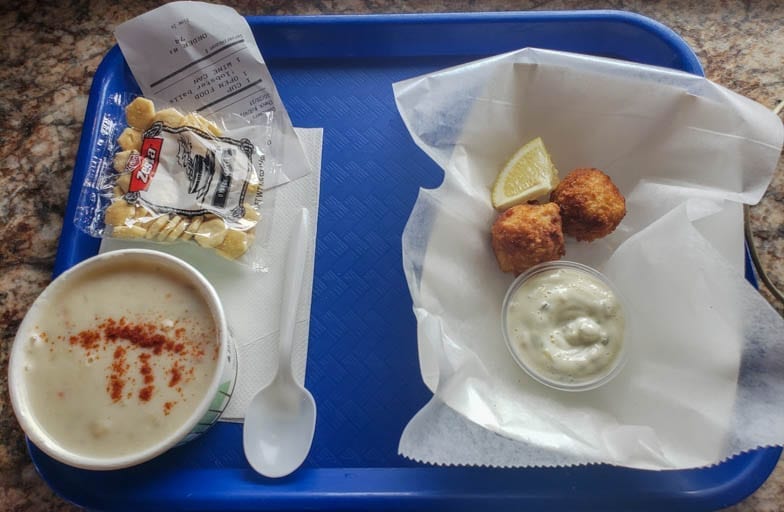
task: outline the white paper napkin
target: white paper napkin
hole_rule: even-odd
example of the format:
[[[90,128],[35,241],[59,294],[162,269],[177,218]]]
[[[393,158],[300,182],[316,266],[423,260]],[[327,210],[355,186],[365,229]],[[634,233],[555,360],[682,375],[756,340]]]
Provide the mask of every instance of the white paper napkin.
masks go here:
[[[436,190],[422,190],[403,234],[404,265],[417,316],[421,375],[436,397],[408,425],[401,439],[400,452],[411,459],[435,463],[511,466],[580,464],[602,462],[647,469],[689,468],[712,464],[741,451],[784,442],[784,375],[770,359],[784,357],[781,339],[784,322],[743,278],[742,204],[758,202],[773,174],[784,136],[781,122],[764,107],[699,77],[660,68],[558,52],[526,49],[415,78],[393,85],[399,110],[415,142],[445,170],[444,184]],[[600,389],[580,393],[556,392],[535,382],[516,366],[503,341],[500,316],[503,296],[514,276],[500,273],[490,245],[490,227],[496,216],[488,197],[497,172],[516,149],[536,136],[542,136],[562,176],[575,167],[599,167],[610,175],[627,198],[627,216],[613,235],[592,243],[567,242],[566,257],[601,269],[622,292],[632,333],[629,361],[621,375]]]
[[[102,240],[100,252],[132,247],[155,249],[180,257],[201,271],[216,289],[226,312],[228,324],[237,347],[238,357],[238,374],[233,395],[221,419],[225,421],[242,421],[247,406],[256,392],[271,381],[277,366],[279,317],[286,252],[290,232],[302,207],[310,208],[312,219],[318,219],[322,139],[323,129],[296,129],[310,165],[311,172],[300,178],[278,187],[268,197],[274,197],[274,211],[269,238],[263,250],[270,269],[266,272],[255,272],[235,262],[226,260],[193,244],[173,244],[169,245],[108,239]],[[293,356],[293,375],[300,383],[304,382],[308,340],[317,222],[310,222],[311,231],[305,274],[294,335]]]

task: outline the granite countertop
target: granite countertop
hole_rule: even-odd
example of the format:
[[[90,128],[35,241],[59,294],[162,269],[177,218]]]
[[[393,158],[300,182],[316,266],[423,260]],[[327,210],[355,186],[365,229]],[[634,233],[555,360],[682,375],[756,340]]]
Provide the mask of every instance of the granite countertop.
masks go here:
[[[106,52],[114,44],[113,29],[119,23],[160,5],[153,1],[127,0],[120,5],[110,2],[77,0],[61,4],[21,1],[14,7],[7,1],[0,13],[0,32],[5,36],[0,51],[0,206],[0,332],[2,339],[0,362],[0,510],[70,510],[74,507],[57,498],[36,474],[25,451],[24,438],[11,410],[6,383],[8,353],[16,330],[28,307],[50,280],[92,75]],[[622,9],[646,15],[675,29],[697,53],[709,78],[772,109],[784,96],[784,3],[774,0],[705,2],[686,0],[655,2],[624,0],[605,1],[429,0],[420,1],[378,0],[259,2],[249,1],[226,2],[244,14],[289,14],[476,11],[590,9]],[[775,179],[762,202],[751,209],[751,223],[762,262],[776,285],[784,287],[784,163],[780,161]],[[729,511],[784,510],[784,462],[780,462],[770,478],[758,491]],[[781,313],[783,309],[764,288],[763,293]]]

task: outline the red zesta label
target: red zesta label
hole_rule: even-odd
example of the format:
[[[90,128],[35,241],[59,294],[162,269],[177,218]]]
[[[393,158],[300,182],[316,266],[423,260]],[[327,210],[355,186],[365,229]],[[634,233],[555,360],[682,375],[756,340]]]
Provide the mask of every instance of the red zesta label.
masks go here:
[[[144,138],[143,140],[140,154],[137,158],[138,162],[133,162],[131,178],[129,188],[129,192],[139,192],[147,189],[154,176],[158,166],[163,140],[162,138]]]

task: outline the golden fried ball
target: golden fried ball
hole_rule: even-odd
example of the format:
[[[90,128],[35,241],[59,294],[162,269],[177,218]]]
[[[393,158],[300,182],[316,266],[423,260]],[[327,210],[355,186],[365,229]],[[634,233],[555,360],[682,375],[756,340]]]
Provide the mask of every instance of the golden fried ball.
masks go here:
[[[518,275],[535,265],[544,262],[560,259],[565,253],[561,219],[558,206],[554,202],[545,204],[523,204],[512,207],[499,215],[491,229],[492,244],[500,269],[504,272],[512,272]]]
[[[591,168],[583,168],[574,170],[565,177],[550,195],[550,200],[559,206],[563,224],[563,232],[581,241],[591,241],[606,236],[616,229],[626,213],[625,201],[624,197],[610,178],[600,170]]]

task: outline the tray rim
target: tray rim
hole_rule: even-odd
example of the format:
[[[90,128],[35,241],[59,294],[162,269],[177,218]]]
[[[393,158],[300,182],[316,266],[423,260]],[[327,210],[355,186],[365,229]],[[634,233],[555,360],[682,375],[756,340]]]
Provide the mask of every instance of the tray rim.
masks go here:
[[[487,12],[410,14],[246,16],[251,25],[282,27],[397,25],[410,24],[414,25],[535,22],[556,23],[567,21],[600,21],[630,24],[651,34],[668,44],[684,63],[683,71],[704,76],[703,68],[696,56],[681,37],[668,27],[659,22],[635,13],[612,10],[589,10],[585,11]],[[734,478],[673,501],[662,495],[656,503],[684,506],[707,510],[716,506],[728,506],[741,500],[752,493],[766,480],[778,461],[782,448],[764,448],[733,457],[724,463],[742,457],[749,459],[749,464]],[[114,45],[103,58],[93,78],[76,160],[77,165],[88,159],[91,135],[98,129],[96,96],[104,94],[107,85],[103,79],[109,68],[124,61],[118,47]],[[53,276],[57,275],[81,259],[86,244],[95,246],[91,253],[96,253],[100,241],[73,231],[64,223],[56,257]],[[425,466],[413,468],[305,468],[299,472],[304,476],[317,478],[325,475],[349,477],[380,472],[399,471],[414,475],[439,469],[435,466]],[[45,456],[27,439],[28,450],[36,470],[45,482],[65,500],[75,504],[75,494],[47,477]],[[377,496],[362,492],[345,505],[371,507],[382,503]],[[65,219],[72,219],[81,189],[74,180],[71,185]],[[243,473],[242,469],[232,468],[199,469],[189,468],[182,472],[205,474],[213,471]],[[483,504],[483,496],[474,496],[463,502],[454,503],[455,496],[439,502],[454,505]],[[412,503],[421,505],[439,497],[426,496],[419,500],[407,501],[399,508],[412,508]],[[329,501],[330,493],[308,495],[312,499]],[[291,506],[292,502],[285,499],[287,488],[281,488],[282,506]],[[94,494],[93,506],[107,506],[111,501],[96,503]],[[450,471],[462,469],[472,473],[476,468],[446,468]],[[556,471],[575,468],[548,468]],[[271,58],[281,58],[286,56],[273,54]],[[518,503],[507,500],[507,505]]]

